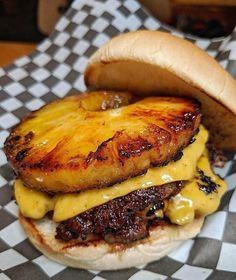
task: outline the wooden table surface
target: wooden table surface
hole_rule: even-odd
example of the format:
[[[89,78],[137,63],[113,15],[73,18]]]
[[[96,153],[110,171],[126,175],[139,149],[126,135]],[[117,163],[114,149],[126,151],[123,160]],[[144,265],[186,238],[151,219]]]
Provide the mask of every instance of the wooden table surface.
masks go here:
[[[24,55],[26,55],[30,53],[35,49],[36,45],[35,43],[29,43],[9,42],[4,42],[0,41],[0,67],[5,66],[12,63],[14,60]]]

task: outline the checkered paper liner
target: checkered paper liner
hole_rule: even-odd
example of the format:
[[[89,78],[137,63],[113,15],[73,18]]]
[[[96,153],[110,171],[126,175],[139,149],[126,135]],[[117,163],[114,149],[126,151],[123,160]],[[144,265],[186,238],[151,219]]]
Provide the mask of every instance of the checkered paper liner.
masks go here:
[[[83,73],[89,57],[100,46],[119,33],[141,29],[162,30],[190,40],[216,58],[232,75],[236,78],[236,30],[227,38],[210,40],[197,38],[185,35],[159,22],[135,0],[120,1],[114,0],[78,0],[73,2],[69,10],[59,21],[50,37],[43,41],[31,55],[22,57],[9,66],[0,70],[0,280],[11,279],[17,280],[24,279],[95,279],[128,279],[132,280],[159,279],[186,279],[190,280],[219,279],[236,279],[236,192],[235,188],[236,176],[236,157],[233,152],[228,154],[229,160],[224,168],[215,170],[227,181],[229,189],[223,199],[219,210],[211,216],[207,217],[203,228],[198,237],[184,242],[182,246],[168,256],[158,261],[145,265],[115,272],[89,271],[69,268],[51,261],[39,253],[29,242],[17,219],[18,209],[16,204],[12,197],[12,185],[14,178],[13,172],[8,164],[2,148],[11,127],[18,123],[21,118],[31,111],[35,110],[48,102],[72,93],[85,90],[83,79]]]

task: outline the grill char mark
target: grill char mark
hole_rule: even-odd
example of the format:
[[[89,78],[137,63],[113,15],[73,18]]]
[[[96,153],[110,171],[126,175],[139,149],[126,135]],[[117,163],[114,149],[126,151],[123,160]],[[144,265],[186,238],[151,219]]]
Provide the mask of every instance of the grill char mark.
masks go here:
[[[131,118],[135,129],[126,129],[118,127],[109,134],[113,138],[99,142],[85,154],[78,149],[78,152],[72,153],[73,149],[68,151],[70,142],[74,135],[69,135],[64,145],[62,140],[68,136],[61,135],[55,142],[56,148],[52,150],[48,148],[47,144],[43,145],[39,153],[36,143],[37,141],[38,133],[37,129],[30,126],[31,119],[40,118],[42,109],[32,114],[23,120],[11,133],[5,143],[5,151],[8,159],[20,178],[28,187],[38,189],[43,191],[60,192],[73,192],[95,188],[107,187],[144,173],[151,167],[156,166],[163,166],[172,160],[180,158],[181,154],[179,150],[183,149],[188,145],[191,138],[195,133],[200,123],[201,114],[199,105],[196,101],[191,99],[158,97],[158,100],[145,106],[145,102],[129,108],[120,116],[116,116],[120,122],[123,116],[127,119]],[[61,173],[80,178],[71,183],[62,176],[58,185],[54,175]],[[73,97],[70,102],[72,105],[79,103],[83,97]],[[21,131],[21,127],[29,121],[29,130],[26,132]],[[41,182],[35,181],[36,175],[43,178],[47,173],[47,179]],[[94,112],[87,112],[91,118],[95,117]],[[171,107],[166,109],[159,104],[166,104]],[[135,124],[140,120],[143,122],[138,125],[136,131]],[[62,101],[58,101],[53,104],[46,106],[55,106]],[[96,172],[103,175],[97,179]],[[20,152],[25,149],[29,149],[27,153]],[[88,135],[88,140],[93,136]],[[173,130],[167,125],[173,126]],[[152,105],[156,102],[157,106]],[[103,124],[105,130],[105,121]]]

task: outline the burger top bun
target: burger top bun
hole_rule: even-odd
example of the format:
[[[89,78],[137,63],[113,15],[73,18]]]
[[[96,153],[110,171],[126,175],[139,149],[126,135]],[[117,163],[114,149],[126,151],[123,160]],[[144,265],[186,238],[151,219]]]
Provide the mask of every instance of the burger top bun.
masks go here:
[[[85,82],[88,87],[94,89],[117,90],[128,90],[140,95],[162,95],[194,97],[202,103],[203,121],[205,125],[211,132],[212,141],[216,147],[224,149],[236,149],[236,82],[213,58],[196,46],[185,40],[166,33],[155,31],[145,31],[141,31],[126,33],[114,38],[98,50],[90,59],[85,72]]]

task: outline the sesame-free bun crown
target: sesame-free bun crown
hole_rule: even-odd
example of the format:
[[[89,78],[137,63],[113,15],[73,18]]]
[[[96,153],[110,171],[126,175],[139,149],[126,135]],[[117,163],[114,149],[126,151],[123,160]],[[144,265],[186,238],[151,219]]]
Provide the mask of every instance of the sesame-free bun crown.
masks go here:
[[[88,87],[93,89],[116,90],[128,90],[140,95],[159,95],[182,96],[192,97],[197,99],[202,103],[203,122],[210,131],[212,140],[217,147],[225,149],[236,149],[236,81],[211,57],[205,52],[190,42],[167,33],[156,31],[147,31],[141,30],[139,31],[126,33],[112,39],[98,50],[94,54],[90,59],[85,72],[85,82]]]

